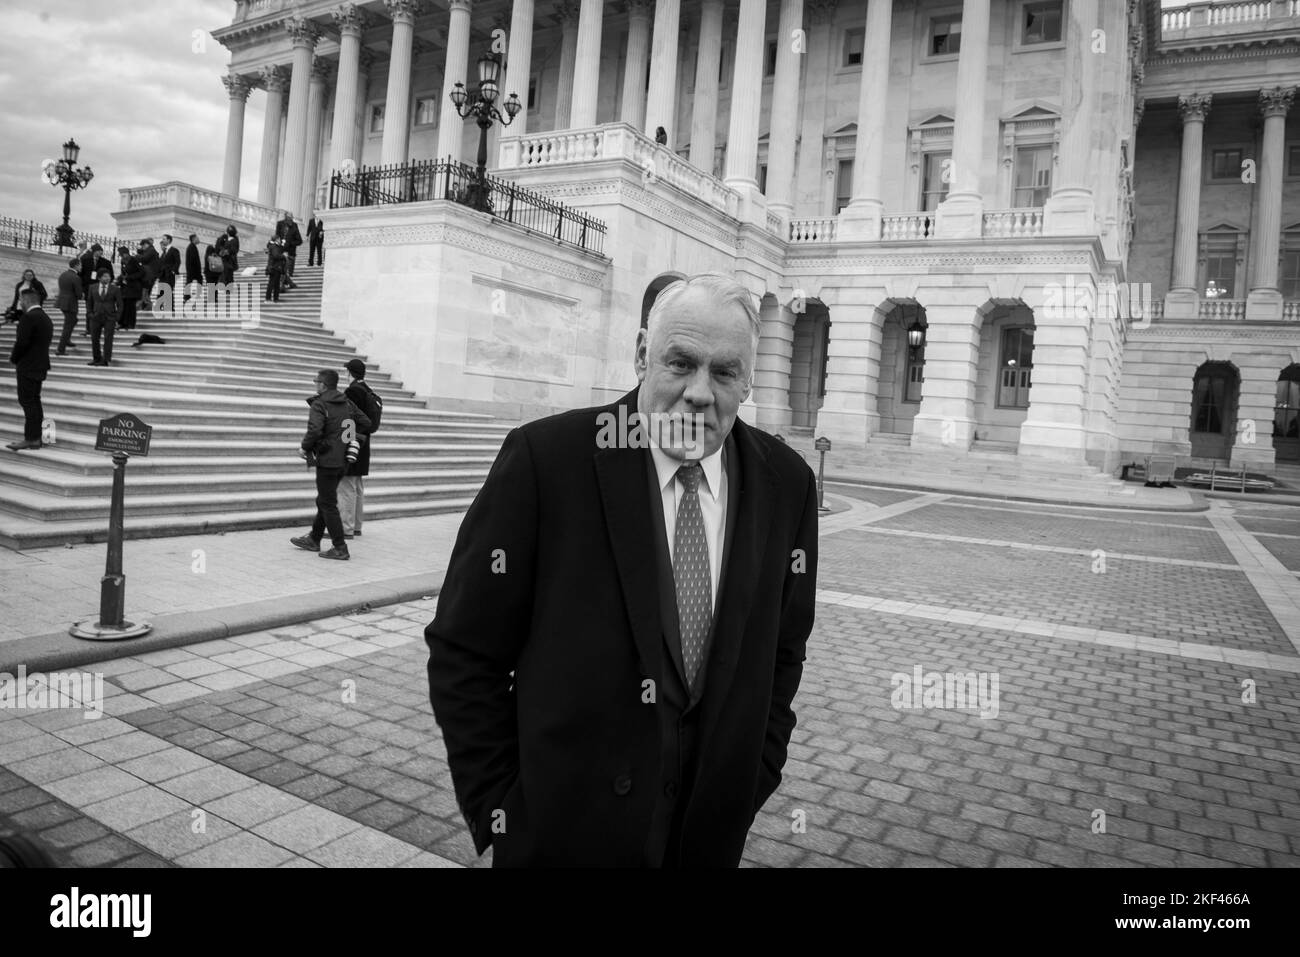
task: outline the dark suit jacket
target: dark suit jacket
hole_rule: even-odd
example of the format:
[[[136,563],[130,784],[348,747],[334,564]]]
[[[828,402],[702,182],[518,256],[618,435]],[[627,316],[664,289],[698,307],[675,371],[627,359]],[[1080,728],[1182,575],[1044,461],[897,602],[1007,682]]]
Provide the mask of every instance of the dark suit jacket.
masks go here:
[[[143,273],[143,283],[145,290],[156,281],[162,270],[161,258],[156,249],[151,246],[145,246],[139,254],[137,259]]]
[[[191,243],[187,247],[185,257],[185,284],[203,280],[203,261],[197,244]]]
[[[648,448],[597,448],[598,414],[636,411],[636,390],[605,409],[587,409],[535,421],[511,432],[459,531],[433,622],[426,628],[431,701],[444,738],[457,797],[479,853],[493,845],[495,865],[639,865],[658,862],[652,846],[663,835],[664,799],[679,771],[666,765],[668,689],[675,667],[667,635],[677,624],[663,606],[656,537],[664,535],[647,468]],[[675,812],[680,865],[736,866],[754,815],[777,787],[795,719],[791,708],[814,615],[817,533],[815,478],[796,452],[738,420],[733,427],[735,477],[727,493],[734,502],[714,627],[695,713],[688,788]],[[807,563],[795,571],[794,549],[802,549]]]
[[[53,323],[42,308],[38,306],[25,312],[19,320],[15,343],[11,351],[10,362],[15,365],[18,377],[44,380],[50,367],[49,349],[53,334]]]
[[[79,301],[84,297],[84,290],[78,273],[69,267],[58,276],[58,294],[55,306],[61,310],[69,310],[76,313]]]
[[[180,250],[173,244],[161,256],[162,269],[160,274],[163,281],[174,282],[181,269],[181,257]]]
[[[322,230],[322,226],[314,216],[309,221],[306,232],[308,240],[314,239]]]
[[[79,272],[80,277],[84,285],[96,278],[96,269],[98,254],[88,250],[79,256],[80,267]]]
[[[89,291],[88,314],[90,318],[95,319],[116,321],[119,317],[123,306],[123,298],[120,288],[112,282],[108,283],[106,295],[101,298],[99,294],[100,284],[97,282],[92,284]]]
[[[143,293],[145,274],[138,257],[129,254],[120,264],[121,271],[119,282],[123,299],[141,299]]]

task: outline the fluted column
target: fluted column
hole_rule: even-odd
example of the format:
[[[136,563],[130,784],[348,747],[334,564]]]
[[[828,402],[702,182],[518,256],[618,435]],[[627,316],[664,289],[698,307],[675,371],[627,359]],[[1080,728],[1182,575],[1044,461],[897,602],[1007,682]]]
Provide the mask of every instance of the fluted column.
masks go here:
[[[1278,267],[1285,154],[1285,132],[1286,116],[1294,95],[1294,89],[1278,87],[1260,93],[1260,107],[1263,118],[1263,137],[1258,174],[1259,213],[1254,232],[1254,249],[1252,257],[1252,277],[1247,305],[1247,320],[1277,320],[1281,319],[1282,299],[1278,286]]]
[[[720,62],[724,5],[723,0],[702,0],[698,40],[699,49],[697,58],[692,109],[691,141],[689,162],[710,175],[714,170],[714,156],[716,145],[719,66]]]
[[[576,49],[569,125],[573,128],[586,128],[596,125],[597,106],[604,6],[604,0],[582,0],[577,28]]]
[[[863,59],[860,83],[858,126],[856,139],[851,202],[840,215],[840,238],[876,240],[880,238],[884,207],[882,191],[883,151],[887,120],[890,41],[892,26],[892,0],[876,0],[867,6]],[[965,37],[961,53],[965,54]]]
[[[628,35],[620,116],[621,121],[641,129],[644,123],[646,102],[645,77],[649,54],[651,9],[654,0],[625,0],[628,17]]]
[[[358,77],[361,37],[368,23],[368,15],[354,3],[346,3],[330,13],[340,33],[338,70],[336,78],[334,112],[329,165],[331,172],[342,168],[349,159],[354,166],[359,165],[360,158],[354,154],[354,125],[358,98]]]
[[[798,155],[796,202],[801,216],[825,216],[834,212],[833,208],[828,211],[822,198],[825,187],[825,146],[828,70],[810,68],[805,77],[801,126],[801,143]],[[830,53],[830,32],[836,9],[835,0],[806,0],[805,4],[809,23],[807,33],[807,60],[809,64],[826,63]]]
[[[964,0],[962,14],[962,37],[958,63],[951,188],[947,199],[939,206],[936,219],[938,235],[947,238],[979,238],[982,233],[983,200],[980,185],[985,127],[985,99],[988,87],[987,77],[989,34],[990,0]]]
[[[1053,181],[1052,194],[1044,204],[1044,235],[1097,235],[1096,208],[1092,184],[1095,167],[1093,160],[1093,134],[1098,92],[1101,82],[1101,56],[1092,49],[1091,32],[1100,27],[1098,0],[1072,0],[1066,7],[1064,66],[1062,85],[1061,136],[1058,171]]]
[[[651,74],[645,114],[645,133],[653,139],[658,127],[663,127],[668,137],[668,147],[672,148],[675,137],[675,130],[680,12],[680,0],[656,0],[651,57]]]
[[[368,106],[370,87],[370,70],[376,58],[374,53],[362,47],[358,59],[356,106],[354,121],[352,154],[358,166],[363,165],[365,141],[368,134],[369,115]]]
[[[514,0],[510,24],[508,53],[502,92],[508,97],[510,93],[517,93],[523,107],[503,135],[521,136],[527,132],[528,96],[531,73],[531,54],[533,38],[534,0]]]
[[[787,221],[793,212],[793,193],[800,81],[799,54],[795,53],[792,35],[803,26],[803,0],[781,0],[769,138],[767,185],[766,194],[769,208]],[[882,6],[888,11],[889,3],[872,4]]]
[[[242,154],[246,104],[251,88],[249,82],[243,77],[237,74],[230,74],[221,78],[229,96],[229,106],[226,145],[223,169],[223,181],[222,192],[227,195],[238,197],[242,168]]]
[[[753,196],[757,194],[757,150],[761,103],[765,16],[765,0],[740,0],[740,6],[732,87],[730,123],[727,145],[725,180],[728,186]]]
[[[385,105],[385,122],[381,145],[381,164],[405,163],[409,158],[411,66],[415,16],[420,12],[420,0],[385,0],[385,5],[392,22],[392,34]]]
[[[314,214],[316,193],[320,164],[320,150],[326,93],[326,85],[333,68],[330,61],[317,58],[313,64],[310,80],[307,113],[308,119],[300,201],[298,207],[305,218]]]
[[[1199,227],[1199,212],[1204,124],[1211,105],[1211,94],[1193,94],[1179,97],[1178,103],[1182,121],[1182,137],[1171,287],[1166,299],[1165,318],[1197,318],[1200,296],[1196,288]]]
[[[580,7],[571,0],[565,0],[556,7],[555,13],[560,18],[561,32],[561,44],[559,70],[554,117],[554,129],[559,130],[570,128],[570,123],[577,44],[577,37]]]
[[[283,94],[288,81],[285,71],[280,66],[267,66],[261,72],[261,78],[267,92],[262,143],[261,161],[259,170],[258,203],[267,206],[275,206],[277,193],[277,177],[280,154],[281,117],[283,110]]]
[[[283,177],[278,194],[278,205],[298,216],[302,215],[300,204],[307,142],[308,108],[310,77],[314,48],[320,35],[313,22],[294,16],[285,22],[285,28],[293,41],[293,64],[290,84]]]

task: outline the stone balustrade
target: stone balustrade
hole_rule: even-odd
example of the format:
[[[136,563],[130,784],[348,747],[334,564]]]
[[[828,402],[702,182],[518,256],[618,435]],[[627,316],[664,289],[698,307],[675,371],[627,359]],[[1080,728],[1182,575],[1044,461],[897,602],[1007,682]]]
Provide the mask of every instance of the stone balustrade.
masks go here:
[[[282,216],[279,209],[240,199],[217,191],[203,189],[190,184],[174,182],[120,190],[121,211],[135,211],[166,207],[177,207],[235,221],[260,225],[272,225]]]
[[[1246,312],[1246,300],[1211,299],[1200,301],[1198,316],[1202,320],[1225,321],[1245,320]]]
[[[1019,208],[984,212],[983,217],[983,237],[988,238],[1021,238],[1043,236],[1043,208]]]
[[[793,244],[820,243],[835,242],[837,233],[837,218],[817,218],[794,220],[790,221],[788,241]]]
[[[1282,321],[1300,322],[1300,300],[1291,300],[1283,302]]]
[[[936,217],[933,212],[915,212],[898,215],[887,215],[882,218],[882,241],[926,240],[934,237]]]
[[[1300,0],[1202,0],[1187,6],[1161,11],[1161,40],[1166,42],[1197,38],[1212,34],[1253,33],[1263,30],[1293,30],[1300,26]]]

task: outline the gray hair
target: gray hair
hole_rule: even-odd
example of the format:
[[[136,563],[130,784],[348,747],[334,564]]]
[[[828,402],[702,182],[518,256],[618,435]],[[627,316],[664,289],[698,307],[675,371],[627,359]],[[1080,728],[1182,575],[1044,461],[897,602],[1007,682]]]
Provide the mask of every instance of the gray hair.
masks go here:
[[[684,280],[679,280],[667,286],[658,294],[648,314],[646,327],[647,347],[653,340],[657,323],[664,313],[691,289],[703,289],[710,293],[721,308],[733,303],[743,310],[751,326],[754,357],[756,361],[761,325],[758,312],[751,293],[733,278],[719,274],[700,274]]]

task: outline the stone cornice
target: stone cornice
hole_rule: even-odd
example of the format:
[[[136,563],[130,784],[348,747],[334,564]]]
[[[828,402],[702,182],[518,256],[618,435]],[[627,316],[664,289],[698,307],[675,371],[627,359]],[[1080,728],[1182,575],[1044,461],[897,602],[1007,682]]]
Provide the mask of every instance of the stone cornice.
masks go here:
[[[997,276],[1009,268],[1073,266],[1083,269],[1092,267],[1094,260],[1087,252],[1026,254],[1022,246],[1009,248],[1002,254],[984,247],[980,252],[955,250],[929,254],[913,254],[886,252],[863,255],[859,247],[849,255],[826,257],[824,250],[817,250],[817,256],[800,257],[796,247],[788,253],[785,261],[787,270],[818,270],[827,272],[827,281],[837,278],[856,281],[861,279],[879,282],[881,278],[871,270],[887,270],[894,273],[906,275],[919,271],[923,274],[961,272],[973,280],[988,278],[987,274],[972,272],[977,269],[984,269]]]
[[[1266,323],[1254,323],[1243,321],[1201,322],[1197,321],[1177,322],[1162,319],[1141,330],[1129,329],[1128,334],[1129,343],[1146,339],[1187,339],[1189,344],[1197,344],[1206,340],[1277,340],[1276,344],[1295,349],[1300,331],[1300,323],[1290,322]]]

